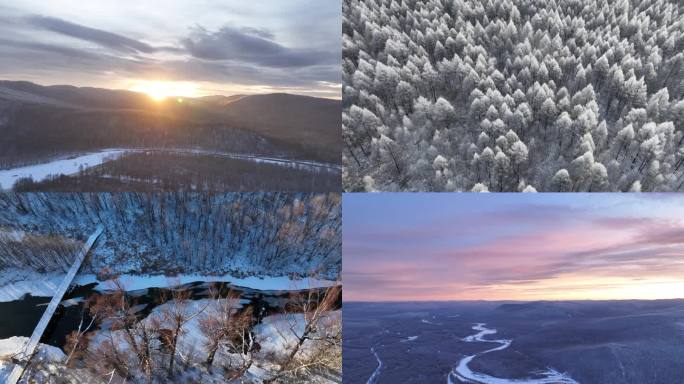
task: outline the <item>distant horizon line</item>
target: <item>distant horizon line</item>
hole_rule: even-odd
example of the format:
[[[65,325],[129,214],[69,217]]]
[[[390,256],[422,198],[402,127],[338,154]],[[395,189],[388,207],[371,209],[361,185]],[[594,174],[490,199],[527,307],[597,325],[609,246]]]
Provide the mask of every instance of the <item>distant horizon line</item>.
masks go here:
[[[247,93],[243,93],[223,94],[219,93],[200,96],[187,96],[171,95],[167,98],[199,99],[209,97],[224,97],[247,96],[270,95],[281,94],[321,99],[342,101],[341,91],[339,97],[335,97],[313,96],[305,94],[285,92],[281,92]],[[43,87],[72,87],[80,89],[99,89],[103,90],[128,92],[137,94],[146,95],[146,93],[141,91],[136,91],[124,88],[108,88],[97,86],[84,85],[82,86],[70,84],[46,84],[28,80],[15,80],[3,78],[0,78],[0,82],[4,82],[27,83]]]
[[[493,303],[500,302],[523,302],[527,303],[532,302],[566,302],[589,301],[593,301],[597,302],[604,301],[667,301],[684,300],[684,296],[679,298],[668,298],[646,299],[549,299],[527,300],[505,299],[496,300],[478,299],[452,300],[378,300],[374,301],[364,300],[343,300],[343,304],[346,303],[433,303],[466,302],[489,302]]]

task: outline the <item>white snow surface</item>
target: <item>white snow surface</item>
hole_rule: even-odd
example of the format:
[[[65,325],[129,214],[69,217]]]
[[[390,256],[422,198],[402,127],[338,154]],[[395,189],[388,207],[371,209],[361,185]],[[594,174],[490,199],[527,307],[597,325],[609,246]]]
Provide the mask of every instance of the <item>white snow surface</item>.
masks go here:
[[[0,228],[0,240],[22,241],[25,237],[26,235],[24,231],[16,230],[12,229]]]
[[[196,362],[203,362],[206,356],[205,348],[207,341],[200,328],[200,321],[209,313],[226,307],[227,299],[201,299],[183,301],[183,312],[195,316],[184,324],[177,343],[178,354]],[[260,324],[254,328],[255,339],[261,346],[261,353],[285,353],[285,346],[296,342],[296,338],[290,329],[290,324],[298,334],[304,330],[303,315],[299,314],[284,315],[280,314],[265,317]],[[173,309],[176,304],[171,302],[156,306],[143,321],[147,322],[158,321],[164,326],[166,321],[163,312]],[[218,349],[214,361],[215,366],[230,366],[232,362],[239,365],[240,355],[228,353],[222,349]],[[248,371],[249,378],[257,382],[268,375],[268,366],[260,366],[253,364]],[[201,379],[207,382],[222,382],[221,370],[216,370],[211,373],[204,371],[200,373]],[[113,338],[121,350],[129,348],[128,343],[121,331],[113,331]],[[91,342],[91,347],[107,339],[106,327],[101,330],[97,331]],[[334,311],[329,315],[328,319],[341,322],[341,311]],[[310,341],[306,341],[301,349],[305,354]],[[240,308],[244,302],[234,302],[232,308]],[[323,321],[323,328],[330,323]],[[326,382],[321,377],[317,382]]]
[[[0,382],[5,382],[8,376],[15,365],[10,361],[12,357],[22,351],[29,339],[28,337],[15,337],[0,340]],[[51,362],[61,362],[67,357],[62,350],[56,347],[43,344],[39,344],[36,354],[34,356],[32,361],[48,363]]]
[[[468,364],[476,357],[488,353],[505,349],[511,345],[512,340],[502,339],[484,339],[485,336],[496,334],[498,330],[485,327],[485,323],[478,323],[471,328],[479,332],[461,339],[466,342],[479,342],[500,344],[499,346],[485,350],[474,355],[467,356],[460,360],[457,366],[448,375],[448,384],[454,384],[452,377],[458,378],[459,382],[482,384],[580,384],[565,374],[550,368],[538,374],[542,377],[536,378],[514,379],[499,378],[471,370]]]
[[[245,154],[196,149],[170,148],[116,148],[73,155],[66,158],[62,157],[42,163],[8,169],[0,170],[0,189],[11,189],[16,181],[21,178],[30,177],[35,181],[41,181],[51,175],[72,175],[78,173],[81,167],[88,168],[96,166],[108,161],[117,159],[127,153],[153,153],[157,152],[164,153],[174,153],[183,155],[207,155],[224,157],[234,159],[301,169],[312,171],[327,171],[336,172],[340,170],[341,166],[334,164],[302,160],[296,160],[262,156],[253,154]]]
[[[310,279],[293,280],[286,276],[281,276],[275,277],[267,276],[263,277],[253,276],[239,278],[228,274],[215,276],[211,275],[195,274],[185,274],[176,276],[154,275],[141,275],[123,274],[118,277],[125,289],[129,291],[149,288],[154,287],[165,287],[181,285],[197,281],[208,282],[227,282],[237,286],[261,290],[295,290],[326,287],[333,285],[335,282],[326,280]],[[97,290],[110,290],[114,288],[114,284],[112,280],[108,280],[103,282],[98,282]],[[93,281],[94,275],[83,275],[83,284],[78,277],[76,282],[82,285]]]
[[[188,300],[183,302],[183,312],[193,316],[191,320],[184,324],[178,338],[177,345],[178,355],[197,363],[197,367],[201,368],[206,355],[205,348],[207,341],[200,329],[200,320],[212,311],[226,305],[226,299],[202,299],[200,300]],[[100,329],[95,332],[90,344],[91,349],[103,342],[113,340],[120,352],[132,348],[121,330],[112,331],[110,340],[108,327],[105,323]],[[162,304],[154,308],[148,316],[141,321],[149,324],[153,321],[160,321],[163,327],[172,328],[164,316],[165,311],[172,311],[176,304],[171,302]],[[220,369],[209,373],[206,369],[193,372],[192,382],[220,383],[225,382]],[[220,349],[216,353],[214,361],[215,366],[229,366],[232,360],[237,364],[239,356]],[[243,304],[236,301],[234,308],[239,308]]]
[[[49,297],[53,296],[59,285],[65,276],[65,273],[39,273],[28,269],[14,268],[7,268],[0,273],[0,302],[7,302],[21,299],[22,296],[29,293],[34,296]]]
[[[304,315],[300,313],[294,314],[278,314],[265,317],[260,324],[255,327],[256,339],[261,346],[261,352],[278,354],[286,352],[286,347],[294,345],[297,341],[297,337],[303,334],[305,325]],[[321,320],[322,328],[325,329],[332,323],[341,321],[341,311],[337,310],[330,313],[327,318]],[[305,341],[303,348],[304,350],[310,341]]]
[[[378,355],[377,352],[374,347],[371,347],[371,351],[372,353],[375,357],[378,363],[378,365],[372,374],[368,379],[366,384],[373,384],[377,382],[380,372],[383,366],[383,364]]]
[[[286,276],[272,277],[268,276],[262,277],[253,276],[238,278],[228,274],[216,276],[196,274],[188,274],[175,276],[155,275],[137,275],[125,274],[118,277],[126,291],[132,291],[155,287],[167,287],[185,284],[196,281],[209,282],[227,282],[237,286],[261,290],[295,290],[326,287],[333,285],[333,281],[313,279],[292,280]],[[40,273],[26,269],[14,268],[9,268],[0,272],[0,302],[5,302],[18,300],[27,293],[34,296],[51,297],[64,277],[64,273],[55,272],[49,273]],[[94,289],[100,291],[113,290],[115,286],[113,280],[99,281],[94,274],[78,274],[74,280],[74,284],[83,285],[94,283],[98,284]]]
[[[35,181],[39,181],[44,179],[51,175],[70,175],[78,173],[81,167],[86,168],[96,166],[106,161],[115,159],[123,155],[125,151],[120,149],[114,149],[88,153],[57,159],[48,162],[3,170],[0,170],[0,189],[11,189],[16,181],[21,178],[30,177]]]

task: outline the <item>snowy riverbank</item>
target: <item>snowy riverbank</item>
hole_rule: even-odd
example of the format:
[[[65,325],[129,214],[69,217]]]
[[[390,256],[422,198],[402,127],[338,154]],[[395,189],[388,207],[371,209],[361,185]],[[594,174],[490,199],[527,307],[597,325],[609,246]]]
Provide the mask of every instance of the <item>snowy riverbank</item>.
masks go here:
[[[97,166],[107,161],[115,160],[123,156],[127,153],[156,153],[203,156],[216,156],[265,164],[269,164],[292,168],[303,169],[314,172],[324,171],[329,172],[338,172],[342,169],[340,165],[303,160],[297,160],[248,154],[232,153],[198,149],[170,148],[117,148],[115,149],[105,149],[100,151],[73,155],[66,158],[59,158],[42,163],[8,169],[0,170],[0,189],[11,189],[18,179],[31,177],[34,181],[41,181],[52,175],[72,175],[77,173],[81,170]]]
[[[0,189],[11,189],[18,179],[31,177],[34,181],[41,181],[51,175],[70,175],[78,173],[80,170],[99,165],[107,161],[116,159],[122,156],[125,151],[121,149],[113,149],[96,152],[56,159],[48,162],[14,168],[10,169],[0,170]]]
[[[0,340],[0,382],[5,382],[15,365],[11,360],[16,357],[21,353],[29,339],[26,337],[11,337],[9,338]],[[44,364],[49,366],[54,363],[61,363],[66,357],[62,350],[56,347],[40,344],[35,355],[33,356],[32,361],[36,365],[40,365]]]
[[[157,287],[166,287],[185,284],[198,281],[207,282],[225,282],[236,286],[267,291],[271,290],[282,291],[325,287],[333,285],[334,281],[314,279],[291,279],[286,276],[261,276],[235,277],[229,274],[216,276],[197,274],[184,274],[176,276],[123,274],[119,276],[119,280],[125,289],[129,291]],[[24,269],[11,268],[0,272],[0,302],[16,301],[26,294],[48,297],[52,296],[57,287],[64,277],[65,273],[40,273]],[[115,289],[114,281],[110,280],[99,281],[94,274],[78,274],[73,284],[82,285],[98,283],[94,289],[102,291]]]

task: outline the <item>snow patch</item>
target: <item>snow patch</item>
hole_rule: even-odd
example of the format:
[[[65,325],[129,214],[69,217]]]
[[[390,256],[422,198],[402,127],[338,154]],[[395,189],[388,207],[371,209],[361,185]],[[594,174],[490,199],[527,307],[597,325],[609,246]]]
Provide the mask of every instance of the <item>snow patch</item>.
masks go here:
[[[16,181],[21,178],[29,177],[36,181],[41,181],[51,175],[70,175],[78,173],[81,168],[86,168],[96,166],[110,160],[114,160],[124,154],[125,150],[102,150],[104,151],[83,154],[66,158],[57,159],[49,162],[4,170],[0,170],[0,189],[11,189]]]
[[[266,290],[298,290],[327,287],[334,285],[334,281],[314,279],[309,279],[293,280],[286,276],[272,277],[268,276],[264,277],[253,276],[241,278],[238,278],[228,274],[218,276],[198,274],[187,274],[175,276],[155,275],[137,275],[125,274],[119,276],[119,280],[127,291],[132,291],[155,287],[167,287],[181,285],[196,282],[223,282],[242,287],[265,291]],[[101,281],[95,289],[100,291],[111,290],[115,289],[115,285],[113,280]],[[94,275],[84,275],[82,280],[77,277],[77,282],[82,285],[81,281],[86,284],[93,281]]]
[[[250,161],[260,164],[268,164],[317,172],[319,171],[338,172],[342,169],[340,165],[301,160],[295,160],[272,157],[267,157],[251,154],[230,153],[198,149],[167,148],[118,148],[116,149],[105,149],[100,151],[81,154],[75,156],[63,157],[43,163],[4,170],[0,170],[0,189],[11,189],[16,181],[21,178],[31,177],[35,181],[41,181],[51,175],[72,175],[78,173],[81,169],[85,169],[99,165],[107,161],[115,160],[128,153],[166,153],[182,155],[209,156],[216,156],[239,160]]]
[[[372,384],[376,383],[380,374],[380,372],[383,366],[383,364],[378,355],[377,352],[374,347],[371,347],[371,353],[373,354],[377,361],[378,365],[372,374],[369,378],[366,384]]]
[[[34,296],[47,297],[53,296],[59,285],[67,274],[59,272],[49,273],[40,273],[28,269],[16,268],[7,268],[0,273],[0,302],[7,302],[21,299],[24,295],[29,294]]]
[[[156,275],[139,275],[125,274],[118,277],[126,291],[136,291],[156,287],[163,288],[186,284],[199,281],[204,282],[223,282],[242,287],[265,291],[269,290],[282,291],[329,287],[335,284],[335,281],[312,279],[293,280],[286,276],[273,277],[269,276],[261,277],[254,276],[239,278],[228,274],[219,276],[192,274],[174,276]],[[60,272],[44,273],[35,272],[28,269],[9,268],[0,272],[0,302],[19,300],[27,294],[38,297],[52,297],[66,274]],[[81,286],[96,283],[95,290],[100,291],[114,290],[116,286],[113,280],[99,281],[94,274],[80,274],[74,279],[74,283]]]
[[[15,337],[0,340],[0,382],[5,382],[8,376],[11,372],[15,364],[12,363],[12,358],[21,353],[24,347],[28,343],[29,337]],[[32,360],[33,363],[58,363],[63,361],[67,357],[62,350],[56,347],[43,344],[39,344],[37,351]]]

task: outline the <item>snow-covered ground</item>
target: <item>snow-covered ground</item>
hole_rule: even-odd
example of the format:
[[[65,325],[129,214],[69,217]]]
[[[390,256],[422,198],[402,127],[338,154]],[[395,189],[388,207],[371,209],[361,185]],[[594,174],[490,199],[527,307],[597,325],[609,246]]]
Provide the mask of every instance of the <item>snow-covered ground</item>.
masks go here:
[[[293,280],[285,276],[275,277],[261,277],[253,276],[240,278],[229,275],[221,275],[217,276],[194,274],[187,274],[175,276],[155,275],[137,275],[125,274],[118,277],[125,290],[131,291],[155,287],[166,287],[180,285],[198,281],[207,282],[226,282],[238,286],[261,290],[296,290],[325,287],[333,285],[333,281],[314,279]],[[40,273],[26,269],[10,268],[0,272],[0,302],[4,302],[16,300],[29,293],[33,296],[42,296],[47,297],[52,296],[65,275],[64,273]],[[114,289],[116,284],[111,280],[100,281],[94,274],[78,274],[74,280],[74,284],[82,285],[97,283],[96,290],[104,291]]]
[[[99,383],[122,384],[125,382],[117,376],[112,375],[103,380],[101,377],[93,376],[91,372],[86,368],[67,368],[64,364],[66,357],[65,353],[60,349],[56,347],[43,344],[39,344],[36,353],[31,361],[30,369],[25,371],[20,383]],[[27,337],[11,337],[11,338],[0,340],[0,383],[5,383],[9,374],[15,366],[12,362],[12,357],[18,357],[17,353],[21,351],[29,340]]]
[[[25,337],[13,337],[0,340],[0,382],[4,383],[15,365],[11,362],[13,357],[21,352],[30,338]],[[49,364],[55,362],[62,362],[66,357],[61,349],[48,345],[40,344],[32,360],[34,364],[41,363]]]
[[[234,159],[243,160],[313,171],[329,171],[336,172],[341,170],[341,166],[333,164],[302,160],[296,160],[247,154],[231,153],[199,149],[167,148],[118,148],[116,149],[107,149],[100,151],[80,154],[66,158],[60,158],[43,163],[4,170],[0,170],[0,189],[11,189],[15,182],[21,178],[31,177],[35,181],[41,181],[51,175],[70,175],[78,173],[81,168],[88,168],[96,166],[108,161],[117,159],[127,153],[166,153],[184,155],[202,155],[217,156]]]
[[[207,282],[226,282],[236,286],[261,290],[296,290],[325,287],[333,285],[333,281],[313,279],[309,279],[293,280],[285,276],[273,277],[262,277],[254,276],[239,278],[228,274],[216,276],[197,274],[185,274],[176,276],[154,275],[137,275],[125,274],[118,277],[126,290],[136,290],[154,287],[165,287],[185,284],[198,281]],[[110,280],[98,282],[97,290],[110,290],[114,288],[114,283]],[[77,278],[76,282],[81,285],[93,282],[95,275],[85,275]]]
[[[0,189],[11,189],[16,181],[21,178],[31,177],[35,181],[39,181],[44,179],[51,175],[69,175],[78,173],[81,168],[87,168],[96,166],[106,161],[115,159],[123,155],[125,151],[120,149],[114,149],[82,154],[66,158],[62,158],[43,163],[3,170],[0,170]]]
[[[204,348],[209,343],[200,328],[201,321],[209,314],[223,311],[229,308],[240,308],[245,302],[239,301],[231,303],[224,299],[185,300],[180,304],[173,302],[165,303],[155,307],[143,321],[151,325],[156,322],[164,328],[172,328],[165,313],[174,312],[174,305],[183,305],[182,312],[192,318],[183,325],[182,331],[179,335],[177,346],[178,355],[188,359],[199,371],[192,372],[193,378],[196,382],[221,383],[225,380],[220,370],[208,371],[201,363],[205,361],[207,352]],[[259,354],[265,356],[277,355],[287,353],[289,345],[294,345],[297,341],[295,334],[300,335],[303,331],[305,325],[303,314],[279,314],[265,317],[254,329],[255,340],[260,346]],[[120,351],[129,348],[127,340],[122,331],[112,331],[111,339],[107,328],[103,326],[103,330],[97,330],[91,342],[91,347],[105,341],[114,340]],[[227,352],[219,348],[214,359],[214,366],[224,366],[239,365],[242,361],[241,355]],[[252,382],[259,382],[268,375],[268,369],[273,367],[266,362],[262,361],[252,364],[246,375]],[[321,329],[327,329],[334,323],[341,324],[341,311],[330,312],[327,321],[321,321]],[[306,353],[312,341],[306,341],[302,347],[302,353]],[[318,376],[315,382],[325,383],[329,381]]]
[[[25,232],[17,230],[10,229],[0,228],[0,240],[21,241],[25,238]]]
[[[255,327],[256,340],[261,347],[260,353],[268,355],[281,356],[289,353],[297,342],[297,338],[303,334],[305,326],[304,315],[300,313],[295,314],[279,314],[265,317],[260,324]],[[327,317],[322,319],[319,324],[318,332],[326,332],[336,324],[341,324],[341,319],[342,313],[338,310],[330,313]],[[300,354],[307,354],[311,349],[315,340],[306,340],[302,346]],[[262,370],[257,366],[252,366],[249,371],[256,378],[264,377]],[[329,381],[319,377],[314,380],[312,378],[311,382],[327,382]]]
[[[7,302],[21,299],[22,296],[29,293],[34,296],[48,297],[52,296],[65,276],[65,273],[40,273],[27,269],[13,268],[9,268],[0,272],[0,302]]]
[[[419,337],[417,336],[410,336],[405,339],[400,340],[400,342],[408,342],[416,340]]]
[[[466,342],[478,342],[499,344],[499,345],[476,354],[467,356],[460,360],[457,366],[448,374],[448,384],[455,384],[451,377],[455,377],[461,382],[470,383],[493,384],[578,384],[576,381],[565,374],[549,368],[545,371],[539,373],[540,378],[510,379],[494,377],[483,373],[473,371],[468,364],[476,357],[488,353],[505,349],[511,345],[512,340],[502,339],[484,339],[485,336],[496,334],[498,330],[485,327],[485,323],[478,323],[471,328],[479,332],[462,339]]]

